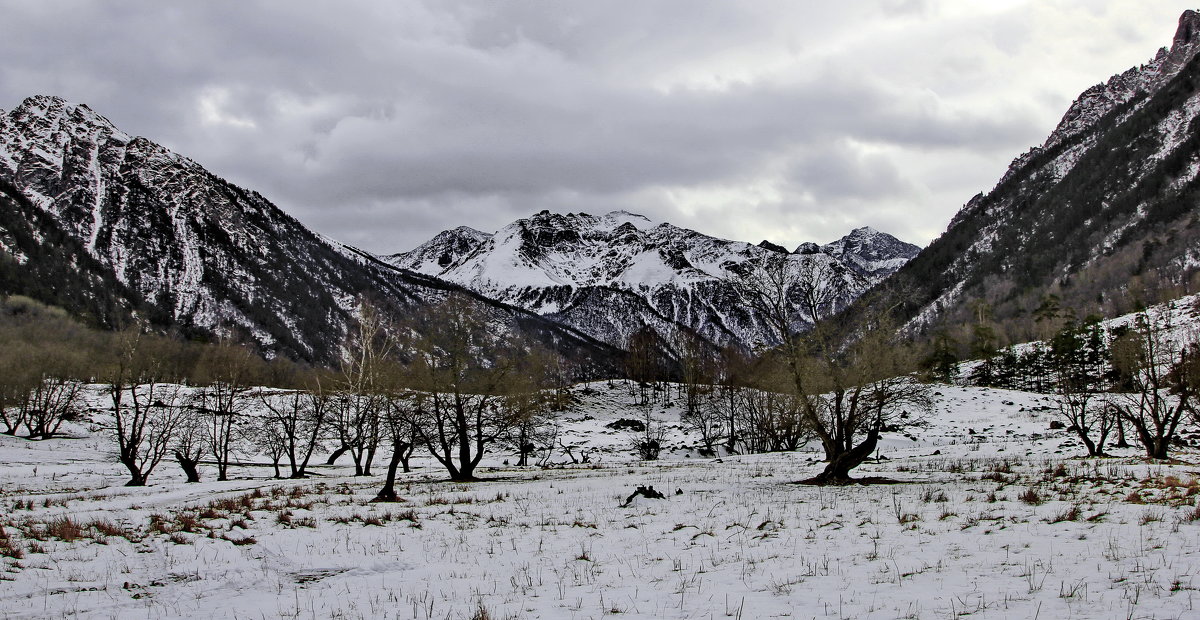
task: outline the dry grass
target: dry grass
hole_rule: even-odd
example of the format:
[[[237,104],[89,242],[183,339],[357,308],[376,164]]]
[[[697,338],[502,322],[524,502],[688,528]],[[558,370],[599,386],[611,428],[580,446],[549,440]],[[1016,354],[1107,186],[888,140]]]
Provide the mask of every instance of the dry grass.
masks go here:
[[[72,542],[90,537],[91,533],[91,529],[86,525],[73,519],[68,516],[60,516],[44,524],[44,531],[46,536],[52,538],[56,538],[65,542]]]
[[[1020,501],[1028,505],[1039,505],[1044,502],[1042,498],[1034,487],[1031,486],[1017,496]]]
[[[24,557],[25,551],[21,544],[12,538],[8,533],[3,526],[0,526],[0,556],[16,559],[20,559]]]

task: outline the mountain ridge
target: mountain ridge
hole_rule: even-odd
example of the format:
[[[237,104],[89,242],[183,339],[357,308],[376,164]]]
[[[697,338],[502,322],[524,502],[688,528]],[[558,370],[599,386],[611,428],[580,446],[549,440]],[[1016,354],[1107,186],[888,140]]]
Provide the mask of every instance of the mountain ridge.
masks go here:
[[[235,337],[252,340],[267,355],[279,354],[305,361],[328,363],[338,359],[342,339],[357,312],[358,299],[368,296],[399,315],[419,312],[455,292],[468,293],[495,325],[527,333],[549,348],[572,351],[583,365],[611,374],[619,368],[619,352],[579,332],[439,280],[398,270],[359,250],[318,235],[257,193],[228,183],[191,160],[149,140],[129,135],[86,106],[50,96],[33,96],[0,117],[0,178],[43,214],[75,240],[87,258],[128,291],[133,300],[122,301],[135,319],[182,330],[194,338]],[[28,251],[13,242],[18,236],[0,234],[0,253],[15,258]],[[23,293],[28,283],[14,282],[4,293]]]
[[[622,210],[603,214],[541,212],[515,221],[491,235],[463,227],[444,231],[412,250],[381,258],[398,267],[442,278],[572,326],[618,347],[635,331],[648,326],[670,340],[673,331],[684,329],[720,346],[731,344],[751,348],[774,344],[769,328],[745,310],[728,277],[769,253],[784,254],[792,262],[819,261],[834,263],[843,275],[846,292],[837,304],[844,305],[917,253],[920,248],[865,226],[826,246],[803,244],[795,254],[769,242],[757,244],[726,240]],[[604,304],[619,307],[624,322],[598,318]]]
[[[971,339],[967,325],[996,321],[1010,341],[1032,336],[1035,329],[1033,313],[1051,295],[1066,308],[1085,314],[1116,315],[1155,301],[1164,295],[1187,292],[1200,264],[1199,233],[1192,211],[1200,196],[1200,59],[1200,13],[1183,12],[1170,48],[1161,49],[1150,62],[1123,72],[1081,93],[1043,144],[1017,157],[993,189],[972,198],[954,217],[946,231],[892,277],[893,290],[906,291],[906,296],[875,294],[862,303],[900,304],[907,330],[922,334],[958,324],[960,339]]]

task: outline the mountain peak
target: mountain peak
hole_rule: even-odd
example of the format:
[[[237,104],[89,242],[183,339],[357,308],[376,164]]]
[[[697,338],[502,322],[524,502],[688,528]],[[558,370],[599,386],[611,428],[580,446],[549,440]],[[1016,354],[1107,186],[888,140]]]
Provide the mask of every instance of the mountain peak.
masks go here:
[[[1200,11],[1183,11],[1169,49],[1160,49],[1151,61],[1118,74],[1080,94],[1043,146],[1021,155],[993,189],[970,200],[928,251],[895,275],[899,287],[905,289],[910,328],[923,329],[944,320],[948,324],[972,322],[971,300],[992,300],[992,319],[999,322],[1027,315],[1049,291],[1080,314],[1120,314],[1145,302],[1132,284],[1142,273],[1159,273],[1173,282],[1187,282],[1194,274],[1195,238],[1159,234],[1165,230],[1184,230],[1192,216],[1193,194],[1200,188],[1195,127],[1200,126],[1200,95],[1195,87],[1200,64]]]
[[[657,223],[640,214],[618,209],[601,215],[542,211],[509,224],[485,241],[455,245],[444,234],[410,252],[385,258],[395,266],[436,276],[502,302],[544,315],[618,347],[632,331],[646,326],[668,335],[683,327],[714,343],[754,346],[772,341],[760,322],[738,301],[739,295],[726,280],[729,274],[743,273],[764,256],[777,255],[794,264],[835,262],[843,265],[847,292],[836,304],[842,305],[902,265],[918,249],[866,226],[843,238],[839,256],[826,255],[817,244],[803,244],[795,254],[767,240],[757,245],[721,239],[667,223]]]
[[[45,119],[49,127],[56,129],[63,125],[101,129],[111,134],[124,135],[111,121],[92,110],[87,104],[73,103],[61,97],[52,95],[36,95],[25,98],[11,113],[11,117],[29,122],[35,119]]]
[[[1180,17],[1177,31],[1173,39],[1173,47],[1187,46],[1196,40],[1198,34],[1200,34],[1200,13],[1194,10],[1189,9],[1184,11]]]
[[[873,236],[881,234],[879,231],[869,226],[863,226],[852,230],[847,237],[856,237]]]
[[[1200,52],[1200,12],[1187,10],[1182,13],[1170,49],[1162,48],[1148,63],[1132,68],[1086,90],[1074,101],[1055,129],[1040,148],[1035,148],[1016,159],[1001,182],[1006,180],[1036,157],[1041,152],[1046,151],[1091,128],[1109,112],[1145,93],[1154,91],[1176,76],[1183,67]]]
[[[763,240],[757,246],[774,252],[785,254],[791,253],[785,248],[777,244],[773,243],[768,240]]]
[[[452,233],[458,236],[463,237],[476,238],[480,239],[490,237],[491,235],[468,226],[459,226],[444,232],[442,234]]]
[[[918,246],[904,242],[889,234],[881,232],[868,226],[855,229],[840,239],[821,247],[822,252],[848,262],[862,274],[890,273],[918,254],[921,250]]]
[[[400,268],[435,276],[444,270],[450,268],[465,256],[474,251],[494,235],[466,226],[459,226],[440,233],[433,238],[410,251],[385,257],[384,260]]]

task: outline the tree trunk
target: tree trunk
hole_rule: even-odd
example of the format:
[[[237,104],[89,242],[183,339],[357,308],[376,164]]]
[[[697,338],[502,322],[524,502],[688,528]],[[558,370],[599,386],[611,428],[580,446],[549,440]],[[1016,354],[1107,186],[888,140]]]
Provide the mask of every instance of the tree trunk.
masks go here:
[[[307,478],[307,467],[312,454],[313,449],[311,446],[307,448],[303,458],[298,465],[294,467],[290,477],[293,479],[298,479]]]
[[[198,471],[199,459],[193,459],[189,458],[179,451],[175,451],[174,454],[180,466],[183,470],[187,478],[186,483],[196,483],[200,482],[200,477]]]
[[[1117,417],[1117,422],[1118,440],[1114,447],[1125,448],[1131,447],[1126,437],[1124,420],[1118,412]]]
[[[343,445],[332,452],[329,456],[326,462],[326,465],[334,465],[338,458],[350,449],[350,447],[346,445]]]
[[[395,490],[395,483],[397,476],[397,471],[402,461],[405,461],[405,469],[406,473],[408,470],[404,454],[408,450],[408,446],[404,444],[394,444],[392,454],[388,462],[386,476],[384,485],[373,501],[380,502],[392,502],[401,501]]]
[[[1148,455],[1152,458],[1158,460],[1165,460],[1169,458],[1168,454],[1169,442],[1165,437],[1159,437],[1154,442],[1149,445]]]
[[[871,429],[862,443],[848,450],[842,450],[830,458],[823,472],[808,481],[814,484],[827,485],[847,484],[855,481],[850,477],[849,472],[869,458],[876,448],[880,434],[879,429]]]
[[[473,474],[476,464],[469,459],[464,461],[460,461],[457,467],[451,473],[451,481],[472,481],[476,480]]]
[[[1147,457],[1151,459],[1167,459],[1167,447],[1166,442],[1155,437],[1145,423],[1137,419],[1131,419],[1130,422],[1134,427],[1137,433],[1139,440],[1142,444],[1146,452]]]
[[[129,487],[138,486],[145,486],[146,482],[146,478],[144,475],[132,462],[123,460],[121,464],[125,465],[130,474],[130,480],[124,485]]]
[[[536,450],[536,446],[531,443],[526,441],[521,444],[519,448],[519,460],[517,464],[519,466],[529,466],[529,458]]]
[[[371,468],[375,456],[376,448],[375,443],[369,446],[365,452],[365,456],[362,471],[364,476],[371,476]]]
[[[410,460],[412,453],[411,449],[400,456],[400,460],[403,473],[411,473]]]
[[[1098,448],[1096,443],[1089,438],[1086,432],[1079,432],[1078,434],[1088,450],[1088,456],[1101,456],[1101,452]]]

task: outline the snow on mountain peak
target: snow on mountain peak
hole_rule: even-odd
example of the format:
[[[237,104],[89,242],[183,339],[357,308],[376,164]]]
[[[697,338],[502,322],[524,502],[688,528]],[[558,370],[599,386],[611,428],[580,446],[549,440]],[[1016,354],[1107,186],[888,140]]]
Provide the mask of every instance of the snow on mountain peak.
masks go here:
[[[435,276],[450,267],[491,238],[492,234],[479,231],[467,226],[460,226],[455,228],[441,232],[433,238],[410,251],[381,258],[396,267]]]
[[[1154,91],[1176,76],[1179,72],[1200,50],[1200,13],[1187,9],[1182,14],[1170,48],[1161,48],[1152,60],[1138,67],[1134,67],[1086,90],[1075,100],[1064,115],[1059,124],[1042,145],[1034,148],[1014,160],[1001,182],[1008,179],[1040,154],[1053,148],[1086,131],[1110,112],[1132,100],[1141,93]]]
[[[84,132],[102,132],[116,137],[125,142],[131,141],[132,137],[118,129],[111,121],[95,112],[85,104],[71,103],[58,96],[36,95],[27,98],[9,114],[11,119],[19,125],[37,127],[43,137],[49,138],[56,132],[69,131],[76,136]],[[64,136],[56,142],[64,142],[68,136]]]
[[[868,226],[864,226],[853,230],[841,239],[821,247],[823,252],[847,262],[850,266],[863,275],[890,274],[920,252],[920,247],[902,241],[889,234],[878,231]]]
[[[716,343],[762,344],[766,339],[763,328],[749,315],[726,278],[765,256],[783,254],[790,261],[834,261],[841,265],[855,295],[903,264],[918,248],[867,227],[857,230],[839,242],[836,256],[813,244],[811,252],[791,253],[778,246],[724,240],[626,211],[613,211],[600,216],[544,211],[513,222],[492,236],[464,238],[454,231],[446,231],[415,250],[385,258],[395,266],[437,276],[498,300],[548,316],[611,344],[621,345],[630,332],[648,325],[667,335],[682,326]]]
[[[623,210],[616,210],[608,213],[604,216],[605,219],[620,224],[628,223],[640,229],[646,229],[654,226],[656,223],[646,216]]]

